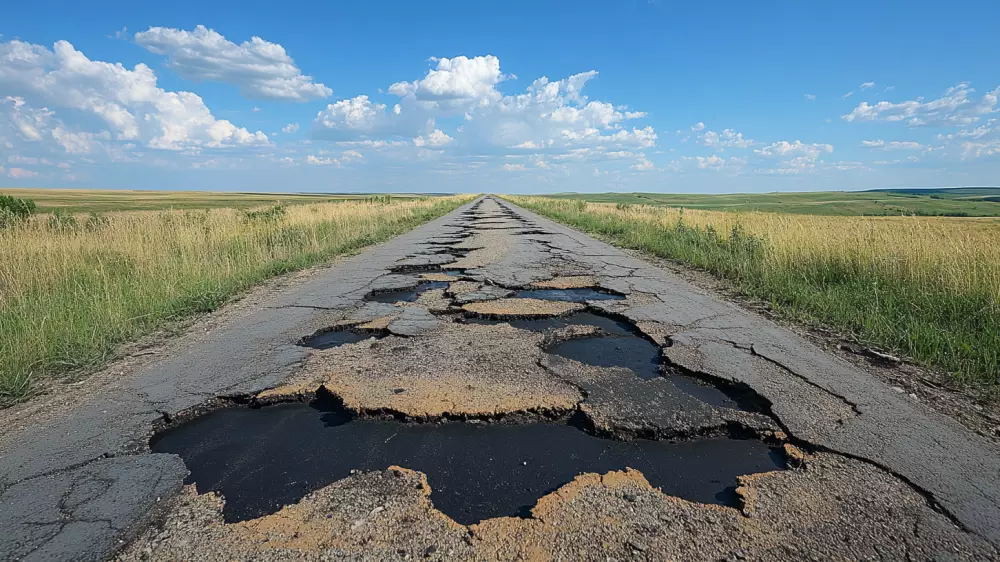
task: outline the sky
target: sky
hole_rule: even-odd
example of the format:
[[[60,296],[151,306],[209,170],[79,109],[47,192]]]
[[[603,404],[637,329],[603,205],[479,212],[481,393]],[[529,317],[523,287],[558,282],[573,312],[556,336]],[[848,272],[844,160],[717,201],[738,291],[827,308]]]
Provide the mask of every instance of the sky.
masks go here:
[[[0,186],[288,192],[480,192],[527,193],[633,191],[704,193],[836,190],[1000,184],[1000,66],[996,61],[1000,2],[972,0],[955,5],[917,0],[876,2],[597,0],[558,1],[238,2],[177,0],[170,2],[10,2],[0,18]]]

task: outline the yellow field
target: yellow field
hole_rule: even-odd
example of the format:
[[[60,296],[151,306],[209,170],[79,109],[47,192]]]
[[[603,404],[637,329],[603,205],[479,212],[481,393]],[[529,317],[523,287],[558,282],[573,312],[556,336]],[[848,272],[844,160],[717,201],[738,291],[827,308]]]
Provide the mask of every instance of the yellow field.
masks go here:
[[[854,334],[858,339],[948,370],[960,381],[994,386],[1000,384],[1000,220],[993,218],[822,216],[779,213],[694,210],[655,206],[601,203],[533,197],[509,197],[512,201],[588,232],[607,237],[613,243],[642,250],[700,267],[733,282],[743,293],[770,301],[775,308],[800,318]]]
[[[919,285],[963,292],[985,291],[1000,302],[1000,218],[904,217],[853,217],[785,214],[781,213],[708,211],[640,206],[619,208],[610,204],[587,204],[590,212],[616,214],[628,219],[662,227],[674,227],[682,217],[687,226],[704,228],[711,227],[727,238],[734,227],[768,241],[770,251],[765,255],[772,267],[783,268],[802,262],[847,263],[854,270],[871,269],[889,277],[910,279]]]
[[[385,202],[347,201],[261,209],[255,212],[224,208],[183,211],[118,212],[96,217],[81,214],[74,217],[42,214],[0,230],[0,403],[13,401],[31,393],[38,378],[99,362],[117,346],[161,325],[167,319],[214,308],[232,295],[273,274],[309,265],[328,257],[386,239],[452,209],[472,196]]]
[[[241,208],[280,203],[284,204],[317,203],[345,200],[365,199],[370,195],[358,194],[314,194],[215,192],[191,191],[46,189],[45,189],[0,188],[0,195],[35,200],[40,212],[49,212],[57,209],[69,212],[105,212],[123,210],[147,210],[190,209],[220,207],[230,207]],[[391,197],[409,199],[416,196],[403,194]]]

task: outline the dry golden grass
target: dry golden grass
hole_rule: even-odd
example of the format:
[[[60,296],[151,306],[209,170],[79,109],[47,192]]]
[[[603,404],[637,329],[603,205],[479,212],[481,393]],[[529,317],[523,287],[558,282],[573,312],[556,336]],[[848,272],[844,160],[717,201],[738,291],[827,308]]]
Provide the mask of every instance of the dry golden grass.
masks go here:
[[[26,221],[0,229],[0,402],[10,402],[30,393],[37,378],[99,363],[119,345],[161,326],[165,320],[210,309],[268,276],[298,268],[383,240],[448,211],[471,198],[467,196],[386,202],[353,201],[297,205],[249,212],[227,208],[186,211],[148,211],[112,213],[102,216],[35,215]]]
[[[689,227],[712,228],[727,239],[735,226],[747,234],[767,240],[769,247],[766,257],[771,267],[785,268],[802,262],[848,262],[854,270],[868,269],[890,277],[909,279],[918,284],[960,292],[985,291],[1000,303],[1000,218],[898,217],[848,217],[749,212],[706,211],[644,206],[626,206],[587,204],[588,212],[619,215],[628,220],[644,222],[664,228],[674,228],[681,219]]]
[[[304,203],[321,203],[334,201],[367,199],[371,195],[359,194],[262,193],[142,190],[47,189],[30,188],[0,188],[0,195],[33,200],[37,205],[40,213],[61,210],[68,212],[107,212],[127,210],[182,210],[221,207],[244,208],[280,203],[285,205]],[[395,198],[417,198],[413,194],[391,195]]]
[[[854,333],[860,339],[949,370],[960,380],[996,386],[1000,372],[1000,220],[994,218],[817,216],[778,213],[710,211],[511,196],[512,201],[583,230],[605,236],[613,242],[698,266],[734,282],[744,293],[771,301],[776,307],[795,316]]]

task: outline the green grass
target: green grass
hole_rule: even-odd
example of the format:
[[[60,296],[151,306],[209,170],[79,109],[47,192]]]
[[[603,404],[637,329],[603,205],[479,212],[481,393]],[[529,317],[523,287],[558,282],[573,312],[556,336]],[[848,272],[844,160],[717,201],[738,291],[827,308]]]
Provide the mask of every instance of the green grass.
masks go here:
[[[370,196],[365,194],[319,194],[212,192],[190,191],[39,189],[11,188],[0,188],[0,194],[35,201],[39,213],[59,211],[74,213],[175,209],[180,210],[211,208],[244,208],[272,204],[279,202],[285,205],[364,199]],[[415,195],[393,195],[394,198],[412,199]]]
[[[917,280],[894,273],[892,251],[884,251],[884,258],[860,258],[846,245],[840,255],[805,251],[797,258],[775,258],[775,249],[767,234],[752,235],[737,225],[729,232],[690,226],[681,218],[671,225],[647,219],[656,213],[642,214],[635,208],[567,203],[547,198],[513,198],[515,202],[543,215],[626,248],[637,249],[705,270],[727,281],[742,294],[769,302],[776,311],[795,319],[853,334],[861,341],[948,371],[957,383],[981,387],[994,396],[1000,387],[1000,294],[993,281],[982,279],[982,272],[997,266],[983,263],[954,266],[968,269],[945,272],[928,262],[928,274]],[[961,274],[970,280],[969,289],[958,291],[933,280]],[[801,221],[828,222],[835,219],[802,216]],[[918,221],[969,220],[925,218]],[[879,256],[877,247],[866,255]],[[802,242],[822,244],[821,240]]]
[[[0,345],[0,407],[25,399],[44,387],[43,382],[70,373],[82,376],[103,365],[122,345],[195,314],[211,311],[237,294],[270,277],[310,266],[388,239],[456,208],[469,197],[447,197],[405,201],[363,201],[301,205],[248,212],[230,209],[214,209],[113,214],[96,226],[81,222],[57,225],[44,215],[0,231]]]
[[[991,217],[1000,216],[1000,188],[955,188],[951,189],[905,189],[850,192],[807,192],[715,195],[695,194],[627,193],[600,193],[594,194],[568,193],[549,196],[558,199],[574,199],[595,202],[670,206],[708,210],[758,211],[840,216],[877,215],[909,215]]]

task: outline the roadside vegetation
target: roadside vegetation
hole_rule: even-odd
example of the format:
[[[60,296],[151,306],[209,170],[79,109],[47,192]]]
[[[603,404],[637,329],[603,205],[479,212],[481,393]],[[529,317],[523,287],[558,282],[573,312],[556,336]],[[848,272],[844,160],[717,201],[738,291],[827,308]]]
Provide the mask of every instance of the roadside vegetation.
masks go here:
[[[992,394],[1000,385],[1000,220],[928,217],[837,217],[755,212],[726,212],[650,206],[510,196],[514,203],[623,247],[641,250],[700,268],[726,280],[745,295],[769,301],[775,309],[794,318],[855,334],[859,341],[947,370],[959,382],[985,387]]]
[[[256,193],[185,191],[131,190],[42,189],[11,188],[0,188],[0,196],[29,199],[37,205],[37,212],[53,212],[78,213],[124,211],[129,210],[184,210],[223,207],[246,208],[271,204],[278,199],[285,205],[332,202],[347,200],[365,200],[374,196],[363,194]],[[390,197],[394,200],[421,198],[413,194],[376,195],[381,198]]]
[[[385,198],[287,206],[275,205],[250,209],[221,208],[183,211],[155,211],[76,214],[61,211],[50,213],[0,211],[5,222],[0,223],[0,405],[9,405],[38,391],[43,381],[69,372],[80,373],[98,366],[113,354],[119,346],[190,315],[210,311],[242,291],[271,276],[302,268],[392,237],[451,210],[472,197],[466,196],[414,199]]]
[[[1000,216],[1000,188],[969,187],[963,188],[920,189],[894,189],[848,192],[795,192],[740,194],[675,194],[653,193],[603,193],[587,194],[577,193],[557,194],[550,197],[560,199],[584,200],[589,202],[671,206],[702,210],[759,211],[798,214],[849,216],[901,216],[905,215],[967,217],[986,216]]]

